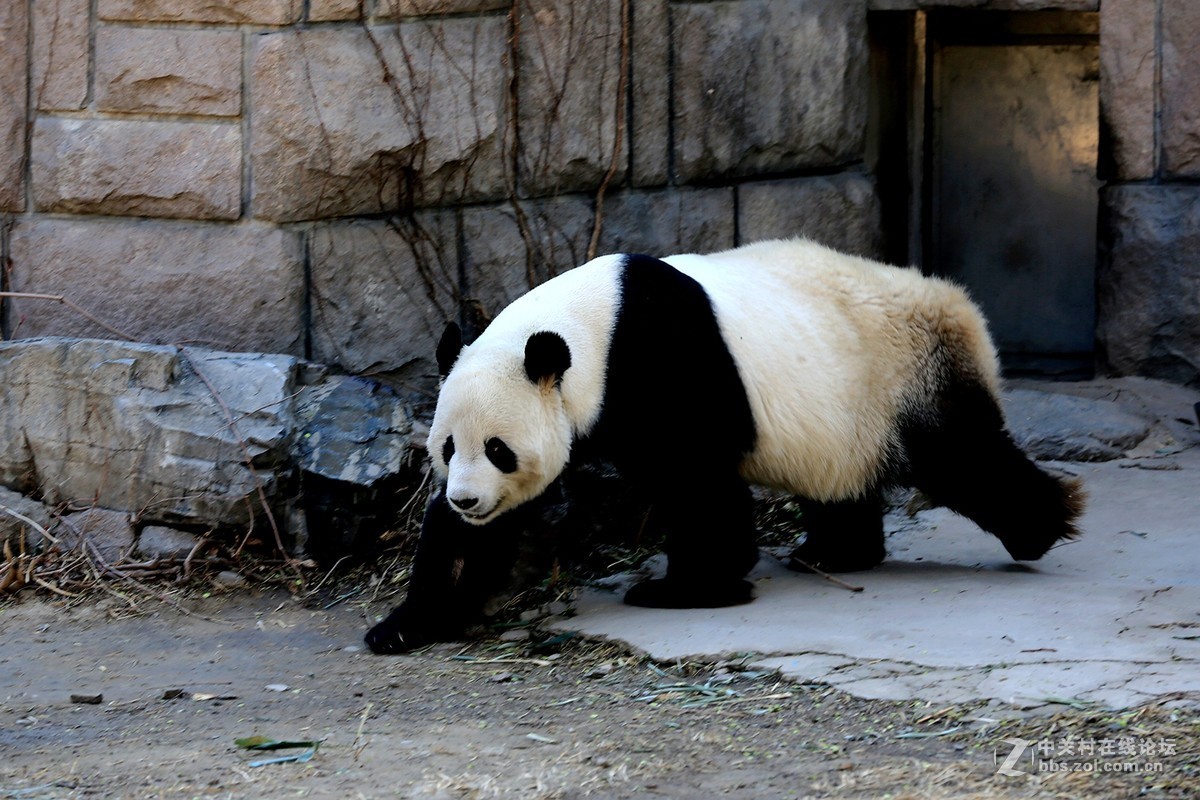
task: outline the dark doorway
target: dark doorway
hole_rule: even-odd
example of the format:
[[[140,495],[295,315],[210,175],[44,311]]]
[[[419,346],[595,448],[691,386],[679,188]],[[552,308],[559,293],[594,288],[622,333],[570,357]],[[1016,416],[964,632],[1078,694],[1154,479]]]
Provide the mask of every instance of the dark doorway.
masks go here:
[[[889,142],[879,151],[879,176],[893,258],[902,248],[909,262],[963,283],[987,314],[1007,373],[1075,377],[1091,373],[1094,349],[1096,229],[1099,182],[1096,176],[1098,144],[1098,19],[1095,13],[944,11],[885,14],[873,24],[876,85],[875,134]],[[902,152],[894,140],[898,135],[905,143]],[[903,76],[904,87],[897,86],[896,72]]]

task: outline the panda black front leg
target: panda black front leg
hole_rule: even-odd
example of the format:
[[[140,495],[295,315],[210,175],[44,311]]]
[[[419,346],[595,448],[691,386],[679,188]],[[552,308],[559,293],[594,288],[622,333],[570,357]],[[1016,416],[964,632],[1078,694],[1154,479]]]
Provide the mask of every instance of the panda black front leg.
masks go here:
[[[735,476],[723,479],[704,479],[678,487],[675,491],[659,492],[647,528],[665,535],[668,563],[666,577],[640,582],[627,592],[623,600],[629,605],[658,608],[714,608],[744,604],[753,601],[753,586],[745,577],[758,560],[754,526],[752,497],[745,483]]]
[[[872,495],[863,498],[825,503],[801,500],[802,520],[806,534],[804,542],[793,550],[787,566],[794,571],[809,572],[814,569],[831,573],[867,570],[879,565],[886,557],[884,538],[882,502],[878,496]]]

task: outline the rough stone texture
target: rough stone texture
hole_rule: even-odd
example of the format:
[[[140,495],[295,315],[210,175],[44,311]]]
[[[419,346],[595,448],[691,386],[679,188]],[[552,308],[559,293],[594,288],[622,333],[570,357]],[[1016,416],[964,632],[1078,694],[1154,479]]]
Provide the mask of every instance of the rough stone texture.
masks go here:
[[[254,179],[253,214],[273,220],[297,220],[402,209],[414,203],[429,205],[502,197],[505,183],[502,143],[506,121],[506,21],[498,16],[444,19],[434,26],[421,22],[368,28],[339,28],[258,36],[254,49],[251,96],[256,109],[251,119],[251,148]]]
[[[241,23],[246,24],[281,25],[289,24],[298,20],[303,5],[302,0],[98,0],[98,11],[100,19],[112,21],[155,22]]]
[[[1101,6],[1100,0],[868,0],[868,9],[873,10],[904,10],[950,8],[962,8],[1017,11],[1054,10],[1071,11],[1097,11]]]
[[[88,89],[90,0],[47,0],[32,4],[33,42],[33,103],[37,109],[66,111],[82,109],[86,105]]]
[[[35,123],[32,145],[32,178],[35,205],[40,211],[234,220],[240,215],[241,170],[241,130],[236,124],[41,118]]]
[[[1105,231],[1098,261],[1097,301],[1098,317],[1097,345],[1104,363],[1117,374],[1139,374],[1193,386],[1200,385],[1200,272],[1196,267],[1195,253],[1200,252],[1200,186],[1117,186],[1102,191],[1101,231]]]
[[[296,360],[286,356],[243,355],[194,350],[189,357],[174,347],[104,341],[51,338],[0,344],[0,401],[4,437],[0,445],[0,483],[25,491],[41,491],[49,503],[70,502],[139,511],[146,521],[206,521],[242,524],[257,507],[258,484],[272,497],[277,489],[273,467],[283,461],[291,432],[279,402],[295,391]],[[245,453],[226,416],[196,372],[202,373],[237,418],[237,428],[256,467],[257,475],[245,466]]]
[[[137,539],[136,552],[142,557],[148,559],[182,559],[187,557],[198,541],[195,535],[187,532],[163,526],[146,526],[140,532]]]
[[[368,0],[311,0],[308,15],[309,21],[323,21],[361,19],[367,16]]]
[[[512,301],[535,286],[585,261],[594,221],[592,199],[582,195],[565,195],[557,198],[509,204],[464,209],[462,217],[464,251],[462,257],[465,280],[464,294],[468,306],[486,320],[494,316]]]
[[[670,48],[664,45],[670,38],[668,0],[640,0],[632,5],[632,103],[630,123],[631,179],[635,186],[644,187],[664,185],[668,182],[670,138]]]
[[[1155,76],[1157,57],[1155,50],[1155,27],[1156,5],[1138,0],[1106,0],[1100,15],[1100,103],[1102,139],[1101,160],[1103,174],[1118,180],[1148,179],[1155,174]]]
[[[617,111],[626,107],[627,95],[620,92],[622,25],[620,0],[529,0],[518,4],[520,40],[517,56],[520,147],[518,162],[522,189],[526,194],[553,194],[563,191],[592,189],[600,184],[614,161],[614,145],[617,141]],[[626,165],[627,136],[621,136],[614,180],[622,180]]]
[[[397,393],[375,382],[355,377],[330,375],[316,386],[306,387],[296,400],[295,405],[298,427],[306,433],[298,438],[295,452],[298,465],[304,473],[369,488],[381,480],[399,474],[410,451],[410,441],[413,430],[412,415]]]
[[[1004,394],[1003,405],[1009,429],[1018,445],[1034,458],[1052,460],[1079,461],[1105,461],[1119,458],[1146,438],[1150,432],[1152,420],[1123,410],[1110,401],[1091,399],[1031,389],[1011,389]]]
[[[193,342],[229,349],[300,354],[303,350],[302,319],[304,278],[302,250],[297,233],[259,226],[221,226],[159,221],[138,223],[37,218],[15,223],[11,239],[11,288],[15,291],[63,294],[108,324],[135,338],[151,341]],[[44,301],[11,300],[6,317],[15,337],[58,335],[109,337],[114,335],[65,306]]]
[[[51,523],[50,510],[46,506],[19,493],[0,487],[0,527],[0,546],[7,542],[14,553],[20,553],[22,539],[27,553],[32,553],[41,549],[44,544],[43,537],[40,531],[12,514],[4,511],[6,509],[26,517],[42,528],[49,530]]]
[[[24,163],[26,116],[26,83],[28,79],[27,55],[28,24],[27,5],[23,3],[1,3],[0,8],[0,212],[22,211],[25,207]]]
[[[312,343],[314,359],[357,373],[402,372],[402,378],[418,387],[430,388],[437,377],[432,355],[446,322],[457,317],[458,271],[454,215],[446,212],[430,212],[390,223],[376,221],[324,224],[313,229],[310,239]]]
[[[867,46],[865,5],[837,0],[746,0],[742,1],[675,5],[672,9],[674,41],[674,110],[675,166],[680,178],[688,182],[724,176],[744,176],[849,162],[862,158],[867,114]]]
[[[62,517],[50,532],[56,537],[64,551],[84,550],[88,556],[98,555],[105,563],[114,564],[131,553],[135,540],[135,532],[128,512],[111,510],[103,508],[90,508],[81,512]]]
[[[96,36],[96,103],[100,111],[236,116],[241,110],[242,55],[240,31],[170,30],[105,26],[99,29]]]
[[[735,245],[734,215],[734,190],[730,188],[698,189],[683,188],[644,192],[625,192],[605,198],[603,226],[598,254],[615,252],[644,253],[659,256],[690,252],[699,253],[712,252],[731,248]]]
[[[1195,46],[1200,39],[1200,5],[1192,0],[1162,0],[1162,126],[1163,172],[1170,177],[1195,178],[1200,177],[1200,53]]]
[[[374,16],[381,18],[398,18],[457,13],[476,13],[510,8],[511,0],[378,0]]]
[[[860,173],[847,173],[842,175],[741,184],[738,188],[738,228],[741,241],[745,243],[767,239],[803,236],[842,251],[878,259],[882,253],[882,242],[879,200],[872,179]]]

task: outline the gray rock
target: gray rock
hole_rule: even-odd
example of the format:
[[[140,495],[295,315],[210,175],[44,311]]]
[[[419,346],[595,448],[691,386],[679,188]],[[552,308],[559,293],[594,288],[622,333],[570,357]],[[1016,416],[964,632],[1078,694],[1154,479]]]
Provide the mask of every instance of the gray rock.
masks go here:
[[[1162,167],[1164,174],[1172,177],[1193,179],[1200,176],[1200,59],[1196,59],[1195,44],[1200,35],[1200,4],[1192,2],[1167,2],[1162,5],[1160,26],[1162,39],[1161,62],[1161,115]]]
[[[302,471],[330,479],[366,487],[374,486],[381,479],[398,475],[409,452],[412,422],[410,411],[396,393],[375,382],[354,377],[332,376],[319,385],[304,389],[296,400],[297,423],[300,427],[295,456]]]
[[[30,525],[14,514],[20,514],[48,531],[51,524],[50,510],[43,504],[0,486],[0,547],[7,541],[15,552],[19,552],[21,540],[24,540],[26,551],[30,553],[38,551],[44,546],[44,537],[35,525]]]
[[[1153,420],[1124,411],[1112,402],[1028,389],[1014,389],[1004,393],[1003,404],[1009,428],[1015,440],[1031,457],[1048,460],[1081,461],[1105,461],[1119,458],[1149,435]]]
[[[27,115],[25,86],[29,78],[25,44],[28,39],[28,5],[20,3],[0,3],[0,211],[12,212],[25,210],[24,161],[24,140]]]
[[[279,478],[272,469],[287,462],[292,426],[285,399],[295,392],[297,361],[291,357],[190,350],[190,357],[177,348],[107,341],[46,338],[0,344],[0,484],[27,491],[38,489],[50,503],[69,502],[140,511],[145,521],[210,521],[225,524],[247,523],[260,486],[269,497],[277,494]],[[237,421],[236,433],[211,391],[215,389]],[[255,468],[246,465],[247,453]]]
[[[720,251],[734,246],[734,191],[729,188],[696,189],[672,188],[648,192],[630,191],[606,197],[599,253],[616,252],[645,253],[663,256],[679,253]]]
[[[151,22],[188,22],[281,25],[295,22],[299,19],[303,0],[207,0],[201,3],[194,0],[98,0],[98,13],[101,19],[112,21]]]
[[[141,556],[147,559],[179,559],[186,558],[197,543],[197,537],[190,533],[172,528],[161,526],[145,526],[138,535],[136,550]]]
[[[747,0],[739,2],[673,4],[674,143],[676,168],[683,181],[711,180],[721,176],[744,176],[848,163],[862,158],[867,116],[867,45],[865,4],[836,0]]]
[[[115,564],[131,552],[135,541],[135,532],[128,512],[97,508],[93,508],[62,517],[50,532],[57,538],[61,548],[68,552],[84,549],[85,543],[91,546],[84,551],[89,557],[93,555],[92,547],[107,564]]]
[[[1102,191],[1102,240],[1097,275],[1098,345],[1104,364],[1117,375],[1141,375],[1190,386],[1200,386],[1200,287],[1195,254],[1200,252],[1200,187],[1192,185],[1131,185],[1111,187]]]
[[[1157,5],[1136,0],[1105,0],[1100,16],[1101,37],[1104,43],[1100,50],[1100,106],[1102,125],[1108,136],[1108,144],[1100,153],[1110,161],[1105,171],[1118,180],[1148,179],[1154,176],[1156,111],[1155,73],[1158,60],[1150,55],[1155,51]]]
[[[50,0],[31,6],[33,32],[32,75],[33,103],[35,108],[44,111],[76,111],[84,108],[87,102],[89,61],[90,15],[90,0]],[[17,52],[23,52],[25,47],[13,48]]]
[[[882,254],[880,207],[873,180],[865,174],[847,173],[837,176],[804,178],[748,183],[738,186],[738,231],[743,242],[803,236],[841,251],[878,259]]]
[[[96,32],[96,91],[98,108],[103,111],[236,116],[240,114],[242,102],[242,74],[241,33],[235,30],[206,31],[139,28],[104,26]]]

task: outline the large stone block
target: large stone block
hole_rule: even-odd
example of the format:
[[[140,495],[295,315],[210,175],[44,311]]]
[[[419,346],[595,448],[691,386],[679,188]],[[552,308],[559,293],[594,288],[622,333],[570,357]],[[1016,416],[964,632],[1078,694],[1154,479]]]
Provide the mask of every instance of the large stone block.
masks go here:
[[[395,26],[338,28],[264,35],[255,41],[252,71],[251,153],[254,179],[253,214],[271,220],[299,220],[407,209],[413,204],[430,205],[502,197],[505,185],[504,140],[507,125],[506,22],[499,16],[403,23]]]
[[[234,23],[244,24],[285,25],[295,22],[299,19],[303,4],[302,0],[98,0],[99,18],[110,21],[161,22]]]
[[[1106,0],[1100,15],[1100,100],[1102,139],[1102,172],[1117,180],[1149,179],[1155,174],[1155,75],[1158,58],[1155,49],[1156,6],[1141,0]]]
[[[732,248],[735,244],[734,189],[728,188],[696,189],[676,188],[654,191],[628,191],[606,197],[598,254],[615,252],[642,253],[658,256],[682,253],[707,253]]]
[[[518,4],[518,106],[520,141],[518,161],[522,192],[533,196],[597,188],[615,164],[614,180],[621,181],[626,170],[629,120],[625,116],[618,131],[618,115],[626,112],[628,92],[621,75],[623,37],[629,33],[621,15],[621,0],[527,0]]]
[[[846,173],[837,176],[804,178],[742,184],[738,188],[738,232],[742,243],[778,238],[805,237],[842,251],[873,258],[881,258],[882,240],[879,200],[872,179],[860,173]]]
[[[1200,5],[1192,0],[1162,0],[1162,90],[1162,131],[1163,173],[1169,177],[1200,178],[1200,51],[1196,48],[1200,37]]]
[[[509,8],[512,0],[378,0],[374,13],[377,18],[398,18],[447,14],[477,13]]]
[[[41,110],[79,110],[86,106],[88,91],[89,49],[91,4],[89,0],[46,0],[31,4],[33,16],[32,90],[34,106]]]
[[[456,223],[452,212],[430,211],[391,221],[332,223],[316,227],[310,235],[310,297],[313,357],[318,361],[337,365],[353,373],[394,373],[398,379],[419,389],[430,389],[438,376],[432,356],[445,324],[458,316],[459,282]]]
[[[722,176],[745,176],[846,163],[862,158],[867,114],[867,44],[865,4],[833,0],[746,0],[673,5],[674,144],[675,168],[684,181],[708,180]]]
[[[640,0],[632,6],[633,26],[632,49],[632,94],[629,145],[631,149],[631,181],[635,186],[644,187],[665,185],[669,178],[670,120],[670,48],[669,5],[667,0]]]
[[[236,116],[241,112],[242,58],[241,33],[237,31],[172,30],[105,26],[98,30],[96,36],[96,103],[101,111]]]
[[[26,118],[26,89],[29,76],[27,57],[28,24],[27,3],[0,3],[0,212],[22,211],[25,207],[24,167]]]
[[[240,216],[241,177],[241,130],[236,124],[47,118],[36,121],[32,142],[32,178],[35,208],[42,211],[231,220]]]
[[[303,251],[298,234],[267,227],[208,225],[159,221],[138,223],[36,218],[18,221],[12,230],[10,288],[15,291],[63,295],[113,327],[134,338],[147,341],[200,343],[225,349],[302,354],[303,264]],[[58,335],[109,337],[114,335],[68,307],[46,301],[10,300],[5,319],[15,337]]]
[[[464,297],[468,309],[486,322],[512,301],[532,288],[586,260],[594,222],[594,203],[588,195],[563,195],[555,198],[464,209],[462,214],[463,242]],[[468,327],[474,321],[467,318]]]
[[[285,461],[292,431],[286,399],[296,392],[297,360],[284,356],[244,355],[195,350],[185,354],[177,348],[120,342],[47,338],[32,341],[0,343],[0,424],[5,435],[0,443],[0,484],[42,494],[48,503],[70,502],[138,512],[147,521],[241,524],[258,512],[258,486],[273,498],[280,486],[274,467]],[[236,430],[213,395],[214,390],[237,420]]]
[[[310,0],[308,15],[308,21],[324,21],[362,19],[368,15],[368,0]]]
[[[868,0],[868,9],[873,10],[905,10],[951,8],[966,8],[980,10],[1026,11],[1048,10],[1061,11],[1097,11],[1100,7],[1100,0]]]
[[[1102,243],[1098,279],[1098,346],[1106,365],[1118,374],[1137,374],[1200,387],[1200,272],[1196,266],[1196,253],[1200,252],[1200,186],[1114,186],[1102,192]]]

